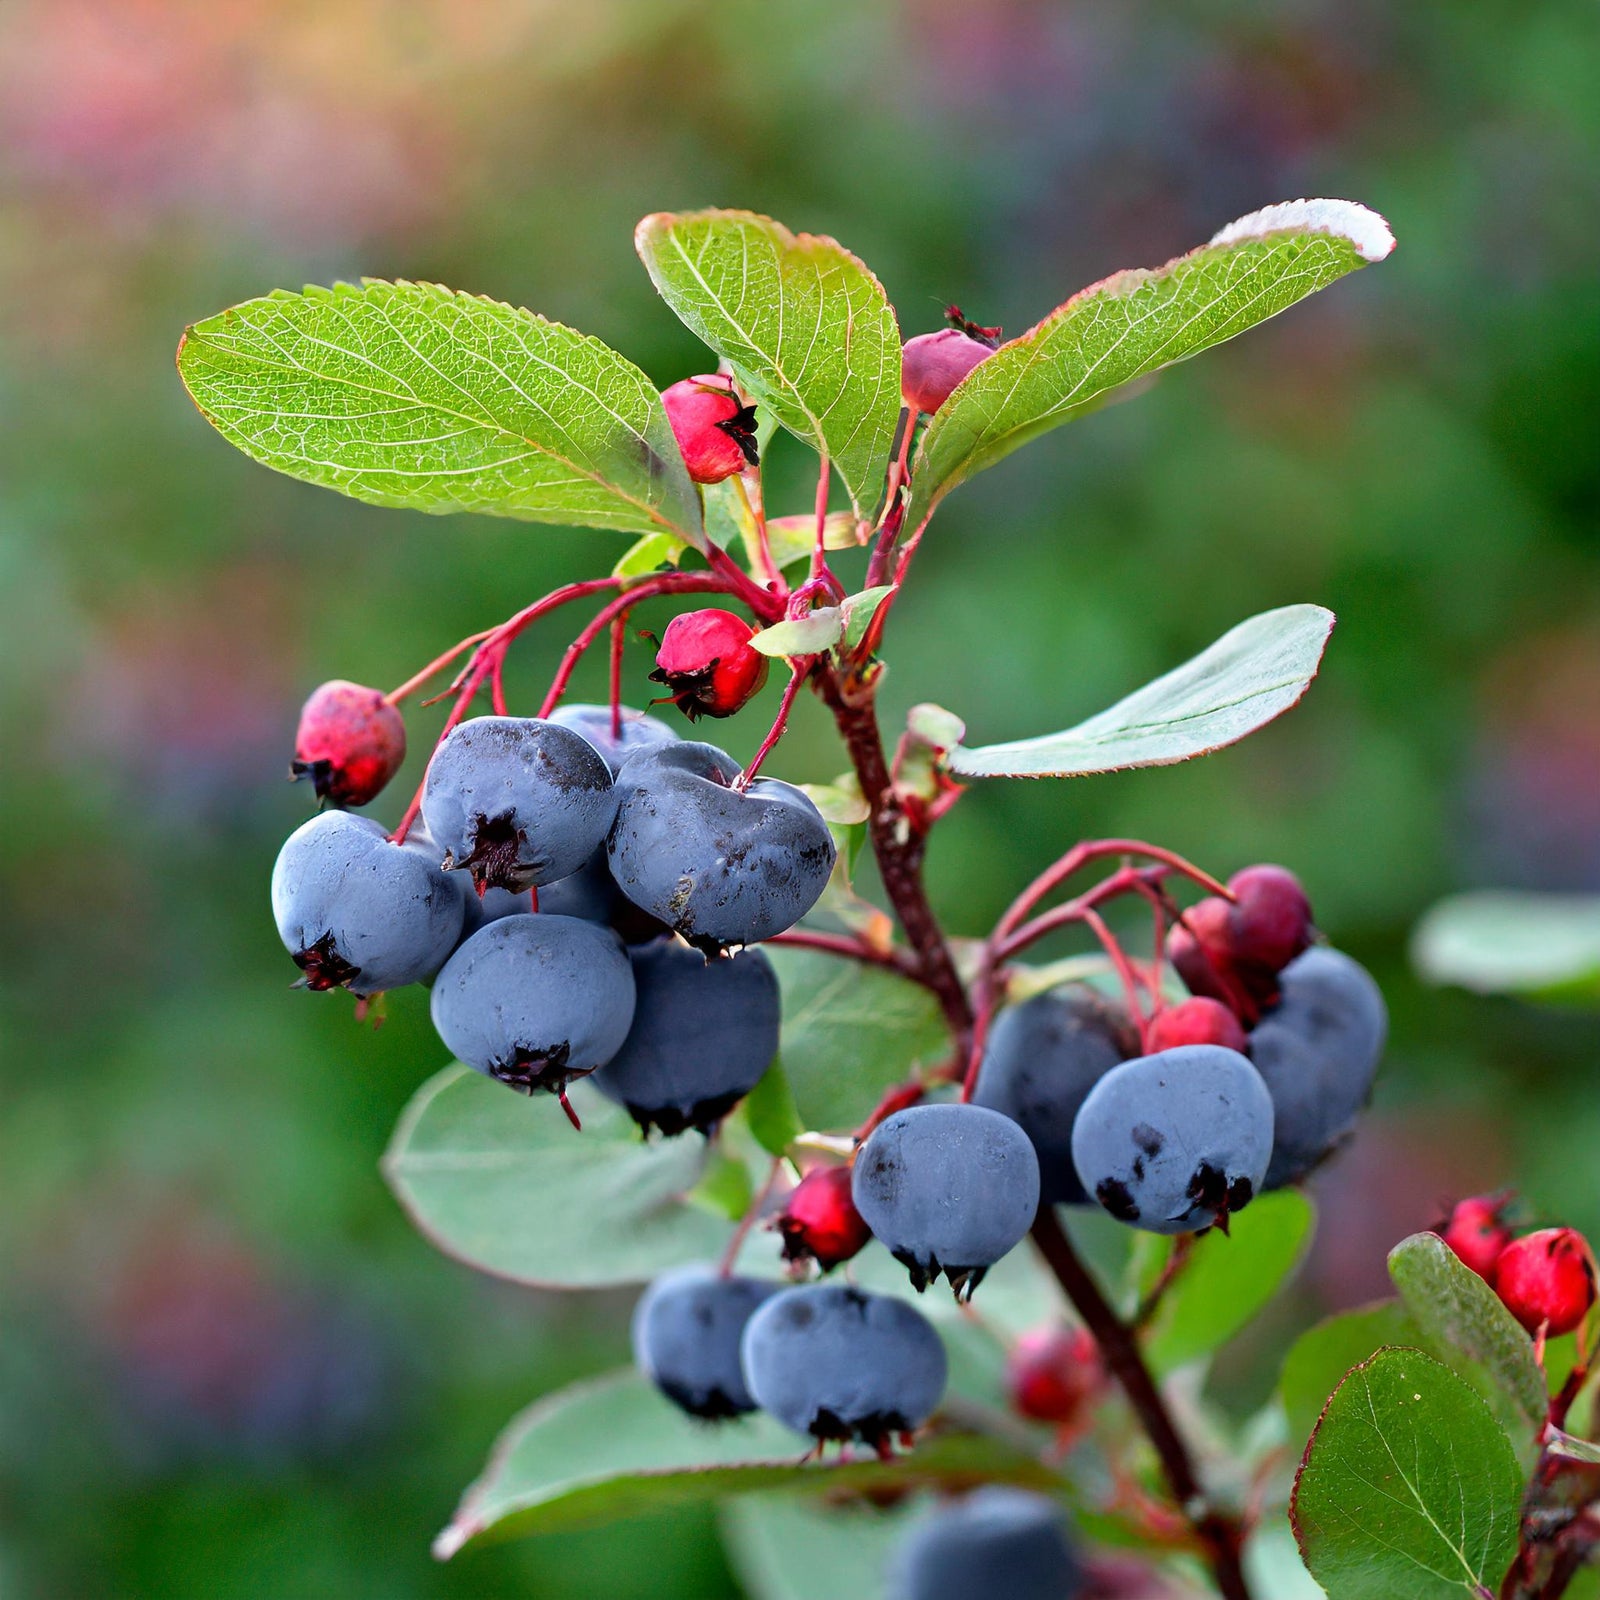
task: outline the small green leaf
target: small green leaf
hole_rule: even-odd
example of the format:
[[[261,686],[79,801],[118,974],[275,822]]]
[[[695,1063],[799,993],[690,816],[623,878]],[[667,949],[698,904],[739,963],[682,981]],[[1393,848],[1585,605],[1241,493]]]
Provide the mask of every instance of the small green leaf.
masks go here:
[[[907,714],[907,730],[914,738],[938,750],[948,750],[959,746],[966,734],[966,726],[963,720],[937,704],[925,702],[911,707]]]
[[[1287,1415],[1290,1441],[1298,1449],[1309,1438],[1329,1399],[1348,1372],[1386,1346],[1423,1346],[1423,1336],[1398,1301],[1388,1300],[1332,1316],[1315,1325],[1299,1337],[1286,1356],[1278,1390]]]
[[[1079,292],[1034,327],[1006,344],[971,372],[934,416],[916,452],[906,526],[918,528],[951,489],[1051,428],[1095,409],[1118,387],[1230,339],[1367,263],[1385,258],[1394,240],[1380,216],[1347,201],[1311,200],[1272,206],[1232,223],[1204,246],[1155,270],[1122,271]]]
[[[497,1537],[512,1537],[607,1521],[736,1494],[787,1487],[817,1492],[876,1489],[992,1479],[1044,1486],[1058,1480],[1034,1458],[990,1438],[955,1432],[931,1439],[889,1463],[868,1458],[842,1464],[801,1463],[805,1444],[786,1429],[760,1414],[710,1425],[691,1420],[631,1370],[573,1385],[534,1404],[512,1421],[495,1445],[482,1476],[469,1488],[449,1526],[435,1540],[435,1556],[446,1559],[492,1528]]]
[[[819,654],[831,648],[843,636],[844,614],[838,606],[813,609],[807,616],[784,620],[754,634],[749,642],[754,649],[770,657],[793,657]]]
[[[807,1128],[821,1130],[847,1129],[858,1125],[884,1090],[909,1076],[914,1063],[932,1066],[946,1057],[951,1047],[936,1000],[929,991],[892,971],[817,951],[771,944],[764,948],[779,974],[783,1013],[781,1054],[801,1119]]]
[[[775,1158],[783,1156],[793,1141],[805,1131],[780,1059],[774,1061],[743,1102],[742,1111],[751,1134],[762,1148]]]
[[[1145,1335],[1146,1359],[1162,1375],[1218,1348],[1250,1322],[1282,1286],[1309,1247],[1315,1214],[1309,1199],[1292,1188],[1260,1196],[1231,1220],[1228,1237],[1213,1229],[1195,1241],[1189,1258],[1163,1297]],[[1140,1241],[1155,1240],[1138,1255],[1141,1294],[1149,1291],[1174,1247],[1171,1238],[1140,1234]]]
[[[704,551],[701,510],[656,390],[644,373],[599,341],[524,310],[429,284],[368,280],[254,299],[188,328],[178,351],[179,372],[198,408],[230,442],[266,466],[371,503],[434,512],[474,511],[536,521],[589,525],[638,534],[663,534]]]
[[[573,1288],[643,1282],[673,1263],[717,1258],[730,1236],[729,1223],[687,1200],[707,1165],[707,1145],[697,1137],[643,1141],[628,1114],[579,1081],[570,1092],[584,1124],[582,1133],[573,1130],[549,1095],[521,1099],[502,1085],[463,1066],[452,1066],[425,1083],[403,1114],[382,1165],[386,1178],[417,1226],[437,1247],[479,1269],[531,1285]]]
[[[881,603],[894,589],[894,584],[869,588],[847,598],[842,605],[844,616],[844,632],[843,643],[848,649],[861,642]]]
[[[739,381],[759,405],[770,407],[784,426],[829,458],[845,484],[858,517],[869,515],[881,495],[900,410],[900,337],[893,311],[879,282],[861,262],[830,238],[793,233],[768,217],[741,211],[707,210],[647,216],[638,226],[634,243],[658,291],[687,326],[730,364]]]
[[[1590,1465],[1600,1465],[1600,1443],[1557,1431],[1546,1446],[1552,1454],[1574,1461]]]
[[[1412,959],[1422,977],[1433,984],[1455,984],[1479,993],[1509,993],[1557,1001],[1592,1004],[1600,1000],[1600,896],[1483,891],[1456,895],[1435,905],[1419,923],[1412,940]]]
[[[645,576],[665,566],[677,566],[684,547],[677,539],[665,534],[644,535],[629,548],[613,567],[613,576],[627,578]]]
[[[1429,1340],[1430,1347],[1479,1390],[1519,1449],[1529,1453],[1547,1417],[1548,1395],[1544,1378],[1534,1357],[1532,1340],[1484,1280],[1470,1270],[1438,1235],[1430,1232],[1410,1236],[1389,1252],[1389,1273],[1410,1315]]]
[[[949,769],[960,777],[1062,777],[1181,762],[1235,743],[1296,705],[1316,674],[1335,619],[1331,611],[1303,603],[1261,613],[1234,627],[1199,655],[1074,728],[1046,736],[976,748],[958,746],[949,756]]]
[[[1512,1445],[1478,1396],[1446,1366],[1415,1350],[1386,1348],[1348,1374],[1319,1421],[1295,1484],[1291,1513],[1303,1559],[1331,1600],[1440,1600],[1495,1594],[1518,1545],[1524,1477]]]
[[[870,808],[858,788],[848,789],[833,785],[807,785],[798,786],[812,801],[826,822],[843,827],[850,827],[866,822],[870,815]]]
[[[774,562],[780,570],[811,557],[815,542],[815,519],[812,514],[768,518],[768,543]],[[827,513],[824,531],[824,549],[833,551],[857,548],[862,541],[858,536],[858,529],[862,527],[853,513],[841,511]]]

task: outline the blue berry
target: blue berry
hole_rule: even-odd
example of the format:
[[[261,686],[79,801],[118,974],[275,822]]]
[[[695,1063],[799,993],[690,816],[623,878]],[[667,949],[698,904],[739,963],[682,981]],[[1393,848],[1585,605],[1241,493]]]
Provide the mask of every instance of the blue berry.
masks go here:
[[[741,1336],[753,1311],[783,1286],[777,1283],[719,1274],[709,1267],[695,1264],[657,1276],[636,1304],[631,1327],[634,1362],[656,1387],[689,1415],[707,1419],[727,1418],[757,1409],[743,1378],[740,1357]]]
[[[621,1047],[633,1020],[635,996],[633,975],[619,938],[608,929],[579,919],[539,914],[505,916],[479,929],[449,958],[434,984],[431,1009],[433,1023],[445,1045],[465,1064],[526,1093],[543,1088],[563,1096],[568,1082],[601,1066]]]
[[[1382,994],[1372,977],[1358,962],[1335,950],[1317,946],[1292,961],[1279,975],[1281,998],[1251,1033],[1251,1057],[1268,1086],[1275,1112],[1275,1145],[1264,1185],[1272,1190],[1305,1175],[1347,1137],[1367,1101],[1386,1041],[1387,1013]]]
[[[968,1600],[988,1593],[1007,1600],[1073,1600],[1083,1592],[1083,1575],[1069,1539],[1061,1505],[1038,1493],[994,1484],[939,1506],[913,1524],[898,1541],[889,1562],[887,1600]]]
[[[615,796],[607,763],[584,737],[552,722],[531,718],[481,717],[459,724],[442,742],[430,762],[423,792],[422,816],[429,833],[443,850],[445,868],[469,869],[476,885],[518,891],[554,882],[578,870],[606,836],[615,812]]]
[[[1041,1197],[1046,1204],[1084,1204],[1088,1199],[1071,1161],[1071,1135],[1077,1113],[1088,1093],[1105,1073],[1137,1052],[1137,1036],[1107,1002],[1085,989],[1046,992],[1003,1010],[991,1029],[972,1102],[1009,1116],[1020,1125],[1033,1144],[1039,1162]]]
[[[881,1451],[887,1450],[891,1436],[919,1428],[941,1401],[948,1376],[945,1348],[931,1323],[906,1302],[848,1287],[819,1285],[790,1288],[771,1297],[751,1316],[742,1340],[742,1368],[749,1392],[759,1406],[794,1431],[821,1440],[859,1439]]]
[[[628,758],[617,779],[619,806],[609,841],[611,873],[626,896],[708,955],[766,939],[795,925],[820,897],[834,865],[835,846],[819,811],[800,790],[776,780],[758,778],[743,792],[732,787],[741,771],[727,754],[706,744],[686,742],[646,747]]]
[[[619,1052],[593,1076],[593,1085],[613,1101],[624,1105],[646,1133],[653,1125],[670,1137],[693,1127],[707,1133],[758,1082],[778,1052],[780,1016],[779,986],[771,964],[759,950],[747,950],[728,958],[709,960],[674,940],[660,940],[630,951],[637,996],[633,1026]]]
[[[381,825],[372,819],[330,810],[307,821],[287,839],[274,864],[270,894],[279,935],[305,976],[306,987],[318,990],[341,986],[362,997],[431,978],[445,962],[459,935],[465,911],[463,889],[421,851],[391,843]]]
[[[579,733],[600,753],[614,776],[628,757],[640,748],[677,741],[678,734],[663,721],[646,713],[623,707],[619,734],[613,738],[611,708],[607,704],[565,703],[550,713],[548,720]]]
[[[958,1296],[969,1298],[989,1267],[1022,1239],[1034,1221],[1040,1197],[1039,1164],[1027,1135],[1010,1117],[973,1104],[918,1105],[891,1115],[875,1129],[854,1158],[852,1192],[855,1205],[873,1233],[910,1272],[912,1283],[920,1291],[943,1272]]]
[[[1273,1115],[1271,1098],[1259,1073],[1243,1055],[1218,1045],[1189,1045],[1137,1058],[1112,1069],[1090,1092],[1078,1116],[1071,1141],[1075,1165],[1085,1189],[1116,1219],[1155,1233],[1176,1234],[1223,1224],[1261,1189],[1272,1151]]]

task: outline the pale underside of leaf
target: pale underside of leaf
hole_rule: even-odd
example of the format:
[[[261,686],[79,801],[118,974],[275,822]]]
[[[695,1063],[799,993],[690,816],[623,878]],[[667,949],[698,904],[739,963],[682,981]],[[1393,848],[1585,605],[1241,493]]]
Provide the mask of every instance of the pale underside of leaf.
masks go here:
[[[1236,626],[1196,657],[1077,726],[1048,736],[978,747],[959,746],[949,755],[949,770],[961,777],[1062,777],[1181,762],[1236,742],[1295,706],[1316,674],[1335,620],[1332,613],[1315,605],[1293,605],[1262,613]]]
[[[188,329],[179,350],[179,370],[198,408],[231,443],[269,467],[371,503],[435,512],[475,511],[529,520],[589,525],[637,534],[660,533],[703,549],[699,503],[654,387],[644,373],[601,342],[517,307],[428,284],[369,280],[248,301]]]
[[[1600,896],[1480,891],[1453,896],[1433,907],[1418,925],[1412,943],[1412,957],[1423,978],[1435,984],[1453,984],[1482,993],[1588,993],[1600,998]]]

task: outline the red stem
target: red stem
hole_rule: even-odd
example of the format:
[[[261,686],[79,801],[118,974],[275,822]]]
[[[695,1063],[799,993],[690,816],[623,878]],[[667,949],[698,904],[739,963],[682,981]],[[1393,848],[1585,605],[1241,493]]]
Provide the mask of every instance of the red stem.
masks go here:
[[[914,961],[903,950],[883,950],[864,941],[849,936],[802,928],[794,928],[767,939],[765,943],[810,949],[894,970],[916,981],[921,981],[920,973]]]
[[[622,730],[621,702],[622,698],[623,656],[626,635],[628,612],[624,611],[612,620],[611,628],[609,690],[611,739],[620,742]]]
[[[783,736],[799,690],[809,674],[813,658],[802,658],[791,662],[791,677],[785,688],[775,720],[758,750],[735,784],[735,788],[742,791],[753,781],[765,759]]]
[[[385,697],[388,704],[397,705],[425,684],[437,673],[469,649],[487,638],[494,630],[483,630],[459,642]]]

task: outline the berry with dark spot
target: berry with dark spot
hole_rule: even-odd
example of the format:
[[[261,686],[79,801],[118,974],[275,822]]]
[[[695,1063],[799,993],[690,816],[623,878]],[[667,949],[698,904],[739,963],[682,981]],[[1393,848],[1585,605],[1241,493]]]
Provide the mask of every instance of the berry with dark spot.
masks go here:
[[[1529,1333],[1554,1338],[1576,1330],[1596,1302],[1596,1262],[1585,1237],[1569,1227],[1538,1230],[1506,1245],[1495,1263],[1493,1284],[1504,1305]]]
[[[612,710],[608,704],[564,703],[550,713],[547,720],[572,730],[588,740],[601,755],[614,775],[628,757],[636,750],[650,745],[674,742],[678,736],[665,722],[646,713],[626,707],[621,708],[617,732],[613,734]]]
[[[871,1232],[855,1205],[852,1195],[851,1170],[846,1166],[817,1168],[805,1175],[790,1194],[776,1224],[782,1238],[784,1259],[793,1262],[814,1260],[823,1274],[858,1254],[872,1238]]]
[[[916,336],[905,342],[902,354],[902,395],[906,405],[913,410],[930,414],[938,411],[958,384],[994,353],[995,345],[986,339],[974,337],[964,325]]]
[[[664,408],[691,479],[702,485],[715,484],[759,462],[753,406],[743,405],[728,377],[716,373],[682,380],[661,393]]]
[[[1466,1198],[1456,1203],[1435,1229],[1463,1263],[1492,1286],[1497,1262],[1501,1253],[1513,1240],[1513,1232],[1503,1219],[1511,1198],[1508,1194]]]
[[[306,987],[317,991],[342,986],[363,997],[431,978],[445,962],[459,937],[465,910],[462,886],[446,877],[424,851],[392,843],[376,820],[331,810],[308,820],[287,839],[274,865],[270,892],[279,935],[303,973]]]
[[[296,780],[309,779],[318,798],[339,806],[366,805],[382,791],[401,766],[407,749],[403,714],[380,691],[343,680],[331,680],[314,691],[301,709],[290,776]]]
[[[844,1286],[814,1285],[786,1289],[762,1303],[746,1325],[741,1348],[742,1369],[749,1392],[759,1406],[792,1430],[821,1441],[858,1439],[886,1454],[893,1436],[918,1429],[940,1403],[949,1370],[943,1343],[930,1322],[904,1301]]]
[[[667,1272],[653,1280],[636,1304],[630,1327],[635,1365],[666,1396],[691,1416],[711,1420],[730,1418],[757,1409],[741,1371],[740,1348],[743,1332],[752,1313],[782,1285],[743,1277],[720,1275],[708,1266],[694,1265]]]
[[[617,1054],[594,1074],[593,1085],[611,1100],[624,1106],[644,1131],[656,1126],[665,1135],[678,1135],[692,1127],[706,1134],[754,1087],[777,1055],[780,1019],[779,987],[772,965],[759,950],[745,950],[729,958],[713,961],[676,941],[663,939],[630,951],[637,998],[632,1027]]]
[[[493,886],[518,891],[558,881],[579,869],[603,841],[616,810],[610,771],[600,753],[578,733],[544,719],[484,716],[461,723],[441,742],[430,763],[423,791],[422,818],[429,833],[443,851],[445,869],[468,869],[480,893]]]
[[[971,1600],[991,1594],[999,1600],[1074,1600],[1084,1593],[1084,1576],[1070,1541],[1062,1505],[1036,1492],[1000,1485],[988,1485],[953,1501],[944,1501],[909,1527],[896,1544],[889,1563],[886,1600]]]
[[[852,1191],[856,1206],[875,1236],[906,1266],[918,1291],[944,1274],[958,1297],[969,1299],[988,1269],[1022,1239],[1034,1221],[1040,1197],[1039,1163],[1026,1133],[1010,1117],[976,1104],[943,1103],[915,1106],[891,1115],[875,1128],[854,1160]]]
[[[766,683],[769,659],[750,645],[755,630],[735,613],[713,607],[674,616],[661,637],[650,679],[665,686],[671,699],[692,722],[700,717],[725,718],[737,713]]]
[[[1114,1068],[1089,1092],[1072,1134],[1074,1160],[1083,1185],[1116,1219],[1155,1233],[1176,1234],[1223,1224],[1261,1189],[1272,1153],[1273,1101],[1261,1076],[1244,1056],[1218,1046],[1194,1044],[1138,1058]]]
[[[1248,1036],[1234,1012],[1219,1001],[1204,996],[1195,996],[1176,1005],[1166,1007],[1155,1017],[1147,1031],[1147,1046],[1149,1053],[1192,1044],[1214,1044],[1243,1054],[1248,1050]]]
[[[1019,1414],[1043,1422],[1061,1425],[1079,1421],[1088,1402],[1104,1387],[1105,1374],[1097,1344],[1085,1328],[1051,1324],[1022,1334],[1007,1353],[1005,1384],[1010,1403]]]

